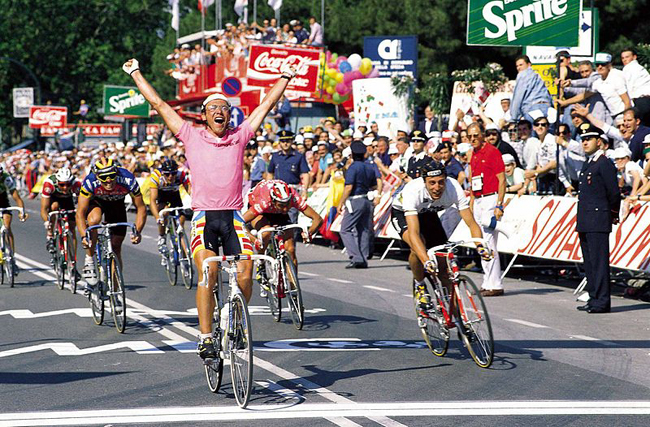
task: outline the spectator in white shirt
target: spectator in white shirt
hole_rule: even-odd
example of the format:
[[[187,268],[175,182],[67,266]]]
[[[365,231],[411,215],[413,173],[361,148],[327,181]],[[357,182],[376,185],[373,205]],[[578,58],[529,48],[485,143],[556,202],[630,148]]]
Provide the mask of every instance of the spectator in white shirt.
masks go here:
[[[523,188],[525,180],[524,174],[524,170],[520,168],[516,167],[516,163],[514,157],[510,154],[503,154],[502,157],[505,167],[506,189],[506,193],[516,193]]]
[[[616,166],[620,173],[619,187],[623,188],[628,187],[630,188],[630,195],[632,198],[636,196],[640,187],[648,182],[648,178],[644,175],[643,170],[639,164],[631,161],[631,151],[625,147],[620,147],[614,150],[613,156]]]
[[[556,176],[556,155],[557,145],[555,141],[555,135],[549,132],[550,123],[546,117],[541,117],[534,121],[534,129],[538,136],[540,144],[536,154],[535,166],[533,168],[530,163],[526,166],[525,177],[525,187],[528,187],[528,183],[537,179],[537,192],[543,194],[552,194]]]
[[[638,63],[636,51],[632,48],[628,48],[621,52],[621,59],[624,66],[623,73],[625,80],[628,93],[635,107],[640,113],[641,122],[646,125],[650,125],[650,74],[642,65]]]

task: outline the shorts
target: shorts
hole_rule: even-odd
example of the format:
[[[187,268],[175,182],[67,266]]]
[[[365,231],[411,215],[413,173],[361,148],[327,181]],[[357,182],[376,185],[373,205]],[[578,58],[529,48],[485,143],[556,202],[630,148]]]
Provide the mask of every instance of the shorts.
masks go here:
[[[244,222],[239,212],[231,210],[224,210],[222,211],[196,211],[192,219],[191,246],[193,258],[200,250],[206,249],[210,250],[218,254],[220,245],[223,249],[223,255],[236,255],[240,254],[253,255],[253,247],[244,230]]]
[[[183,205],[181,197],[179,191],[159,191],[158,194],[157,202],[160,207],[160,205],[173,208],[178,207],[182,207]]]
[[[104,218],[104,222],[108,224],[122,222],[127,222],[127,216],[126,207],[124,199],[118,200],[105,200],[93,198],[90,202],[89,207],[89,212],[92,211],[95,207],[99,207],[102,212]],[[127,226],[119,226],[111,229],[111,234],[117,236],[125,237],[127,230]]]
[[[429,248],[447,243],[447,237],[439,217],[435,211],[425,211],[417,214],[420,225],[420,233],[424,239],[425,246],[428,250]],[[401,237],[407,229],[407,225],[404,212],[393,208],[391,211],[391,221],[393,226],[399,233]]]
[[[263,213],[262,216],[264,218],[273,226],[284,226],[292,224],[289,214],[275,213]]]
[[[75,210],[74,200],[72,196],[65,197],[57,196],[55,192],[50,197],[51,204],[58,203],[58,210]],[[70,217],[74,220],[74,216]]]
[[[6,192],[0,194],[0,208],[7,208],[11,207],[10,202],[9,204],[8,193]],[[6,215],[12,215],[12,211],[10,211],[3,213]]]

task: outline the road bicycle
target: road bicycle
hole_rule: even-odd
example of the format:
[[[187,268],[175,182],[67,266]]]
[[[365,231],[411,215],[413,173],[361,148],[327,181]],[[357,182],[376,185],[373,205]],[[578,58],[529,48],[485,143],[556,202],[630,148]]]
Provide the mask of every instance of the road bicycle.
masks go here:
[[[20,213],[22,217],[24,213],[23,208],[17,207],[0,208],[0,268],[0,284],[8,283],[10,287],[14,287],[15,276],[17,275],[17,269],[15,262],[14,250],[11,246],[9,239],[9,231],[5,225],[3,220],[4,214],[16,211]]]
[[[164,218],[165,237],[166,251],[161,254],[169,282],[174,287],[177,282],[178,270],[180,270],[182,280],[187,290],[191,289],[194,275],[193,262],[187,236],[180,222],[180,214],[187,208],[165,208],[159,212],[160,218]]]
[[[105,300],[109,300],[111,311],[115,326],[118,332],[123,333],[126,326],[126,308],[125,285],[121,267],[112,247],[111,238],[111,229],[117,227],[130,227],[134,235],[137,231],[134,224],[126,222],[96,225],[88,227],[86,233],[86,237],[89,242],[91,230],[97,230],[97,242],[93,256],[98,283],[93,286],[89,286],[88,296],[94,322],[98,325],[103,324]]]
[[[447,352],[451,329],[455,327],[461,340],[475,362],[479,367],[486,368],[492,364],[494,353],[494,343],[492,329],[487,309],[479,290],[472,280],[468,277],[460,274],[454,250],[461,245],[469,243],[486,243],[481,239],[474,238],[463,241],[451,242],[431,248],[427,252],[430,259],[438,263],[441,258],[445,260],[444,265],[437,265],[438,269],[445,268],[453,285],[452,295],[450,296],[447,289],[440,281],[437,274],[425,273],[425,282],[431,303],[424,309],[414,294],[416,314],[419,326],[426,342],[433,354],[440,357],[444,356]],[[454,306],[452,315],[450,305]]]
[[[304,305],[296,267],[290,255],[285,249],[283,236],[285,231],[300,229],[307,234],[306,227],[295,224],[283,226],[278,226],[260,229],[256,234],[271,233],[271,237],[265,254],[277,261],[275,270],[272,265],[258,261],[260,284],[266,292],[266,297],[268,305],[275,321],[280,322],[282,313],[282,299],[287,298],[293,324],[298,330],[302,329],[304,322]]]
[[[51,224],[54,216],[52,243],[53,241],[52,264],[56,274],[57,286],[61,291],[64,287],[66,277],[69,283],[71,292],[76,293],[77,282],[76,259],[76,254],[74,242],[74,229],[71,229],[69,219],[70,215],[74,216],[75,210],[57,210],[49,213],[48,216]]]
[[[204,359],[204,366],[209,389],[214,393],[218,392],[222,379],[224,359],[229,359],[233,391],[237,402],[241,408],[245,408],[249,402],[252,387],[253,367],[253,339],[247,303],[237,283],[237,261],[248,260],[264,260],[275,264],[274,259],[264,255],[234,255],[232,256],[215,256],[206,258],[202,263],[203,281],[207,280],[210,267],[209,263],[218,263],[217,270],[217,281],[213,290],[215,302],[215,308],[213,316],[213,340],[217,355],[217,359]],[[223,280],[220,273],[222,269],[228,274],[229,293],[226,298],[223,289]],[[227,310],[227,320],[221,325],[221,310]],[[203,286],[204,281],[197,286]]]

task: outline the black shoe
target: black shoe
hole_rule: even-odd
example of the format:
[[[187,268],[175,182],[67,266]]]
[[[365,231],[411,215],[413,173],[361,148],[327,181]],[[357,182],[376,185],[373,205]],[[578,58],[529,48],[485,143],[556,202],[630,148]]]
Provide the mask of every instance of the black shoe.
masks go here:
[[[596,314],[609,313],[611,310],[609,308],[599,307],[589,307],[586,311],[591,314]]]
[[[352,261],[344,267],[347,269],[364,269],[368,267],[367,263],[363,262],[354,262]]]
[[[214,345],[213,338],[207,338],[203,340],[198,344],[198,351],[199,355],[203,360],[210,359],[215,359],[217,356]]]
[[[591,308],[589,304],[585,304],[585,305],[577,307],[577,310],[582,311],[589,311],[590,307]]]

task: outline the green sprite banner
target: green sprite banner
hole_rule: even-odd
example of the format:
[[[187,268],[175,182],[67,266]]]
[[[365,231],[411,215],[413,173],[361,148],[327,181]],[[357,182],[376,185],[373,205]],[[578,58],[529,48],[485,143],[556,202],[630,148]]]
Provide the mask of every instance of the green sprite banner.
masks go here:
[[[582,4],[582,0],[468,0],[468,20],[467,45],[519,46],[554,46],[573,47],[578,46],[579,38],[579,29]]]
[[[134,87],[126,87],[105,85],[103,98],[104,114],[108,116],[118,116],[130,118],[141,117],[148,118],[150,106],[138,89]]]

